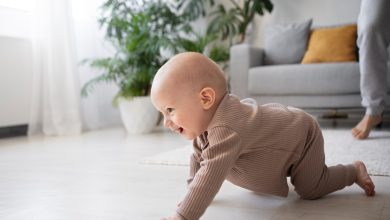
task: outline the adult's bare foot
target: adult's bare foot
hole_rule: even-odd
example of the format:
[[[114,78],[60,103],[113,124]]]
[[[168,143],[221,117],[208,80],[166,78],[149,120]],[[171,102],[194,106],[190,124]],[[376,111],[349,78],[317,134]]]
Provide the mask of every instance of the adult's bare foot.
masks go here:
[[[366,169],[365,164],[361,161],[355,161],[353,165],[355,166],[356,170],[356,179],[355,183],[359,185],[365,192],[366,195],[369,196],[374,196],[375,194],[375,186],[368,173]]]
[[[352,129],[352,134],[355,138],[360,139],[366,139],[368,136],[372,128],[377,125],[382,121],[382,117],[380,115],[376,116],[370,115],[365,115],[361,121]]]

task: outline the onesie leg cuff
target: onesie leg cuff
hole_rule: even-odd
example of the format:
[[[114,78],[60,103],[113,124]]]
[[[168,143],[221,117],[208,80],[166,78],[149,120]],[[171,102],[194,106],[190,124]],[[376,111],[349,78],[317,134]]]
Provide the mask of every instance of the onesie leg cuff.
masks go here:
[[[346,180],[346,185],[349,186],[355,183],[357,175],[356,169],[354,165],[350,164],[345,166],[346,170],[346,177],[345,182]]]

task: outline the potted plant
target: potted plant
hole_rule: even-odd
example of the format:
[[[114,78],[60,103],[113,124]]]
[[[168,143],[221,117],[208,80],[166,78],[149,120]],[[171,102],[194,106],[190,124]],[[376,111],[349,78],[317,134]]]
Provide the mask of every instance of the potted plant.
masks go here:
[[[149,94],[152,81],[155,74],[162,65],[166,62],[170,55],[185,51],[196,51],[204,54],[220,64],[222,68],[226,67],[229,56],[229,46],[219,40],[225,38],[224,26],[229,24],[223,16],[215,12],[216,16],[206,34],[202,35],[194,32],[190,23],[204,14],[204,2],[209,1],[212,5],[214,0],[203,0],[199,1],[193,0],[188,1],[185,10],[181,10],[186,0],[177,0],[177,7],[168,4],[169,0],[107,0],[102,6],[102,15],[99,20],[101,27],[106,30],[106,37],[115,49],[115,54],[110,57],[87,61],[93,67],[103,70],[102,74],[88,81],[82,88],[82,95],[87,96],[97,83],[114,83],[119,87],[119,91],[112,102],[119,107],[124,125],[129,133],[143,133],[151,131],[157,123],[158,113],[153,107],[150,101]],[[228,12],[234,17],[240,17],[237,13]],[[227,33],[233,36],[234,32]]]
[[[244,42],[247,35],[247,31],[248,27],[252,22],[256,14],[259,15],[263,15],[266,11],[270,12],[274,9],[271,0],[232,0],[226,1],[222,4],[215,5],[216,0],[177,0],[178,2],[177,8],[182,11],[185,19],[192,21],[197,19],[202,16],[210,18],[210,22],[208,23],[206,35],[204,37],[211,36],[211,40],[207,42],[212,46],[208,55],[208,56],[219,64],[227,72],[230,55],[229,50],[232,45],[242,43]],[[230,80],[227,73],[226,79]],[[210,9],[206,10],[207,5]]]
[[[217,34],[220,40],[229,40],[229,47],[235,43],[244,43],[248,27],[253,20],[256,14],[262,16],[266,11],[271,12],[273,9],[273,3],[269,0],[230,0],[223,4],[219,4],[214,8],[216,0],[201,0],[197,1],[191,0],[189,3],[184,0],[179,0],[178,8],[179,8],[189,15],[185,16],[190,20],[194,20],[201,16],[208,16],[211,20],[207,28],[207,34]],[[206,4],[213,9],[208,14],[205,8]]]
[[[85,84],[82,89],[82,95],[87,95],[97,83],[107,82],[114,83],[119,87],[119,91],[113,100],[114,105],[118,105],[124,125],[129,133],[145,133],[151,131],[156,125],[158,118],[158,113],[152,105],[149,96],[150,89],[153,77],[160,67],[167,61],[167,57],[163,56],[163,51],[170,51],[174,53],[178,50],[175,43],[180,36],[178,33],[188,31],[189,25],[184,22],[181,17],[176,15],[167,4],[160,0],[154,1],[137,1],[107,0],[102,6],[102,15],[99,21],[101,26],[106,29],[106,38],[115,47],[115,54],[110,57],[92,60],[87,62],[93,67],[103,70],[102,74],[92,79]]]
[[[244,0],[238,1],[234,0],[230,0],[231,7],[228,11],[222,4],[219,4],[217,9],[210,14],[212,19],[208,27],[208,32],[220,32],[222,39],[232,38],[238,35],[239,38],[237,43],[244,43],[247,32],[248,25],[253,21],[255,14],[262,16],[265,11],[271,12],[273,9],[273,3],[269,0]]]
[[[205,55],[214,61],[219,64],[222,69],[226,69],[227,65],[226,62],[229,58],[229,49],[225,45],[220,43],[216,43],[218,40],[218,35],[213,33],[207,34],[207,33],[203,35],[196,33],[191,30],[188,35],[190,37],[177,39],[177,46],[180,51],[189,51],[201,53]]]

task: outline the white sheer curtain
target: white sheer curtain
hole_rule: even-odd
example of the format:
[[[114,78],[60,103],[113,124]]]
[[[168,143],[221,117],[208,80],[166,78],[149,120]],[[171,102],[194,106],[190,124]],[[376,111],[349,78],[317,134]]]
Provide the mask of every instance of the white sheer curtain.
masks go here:
[[[77,59],[70,1],[66,0],[36,0],[33,8],[32,19],[33,71],[33,76],[34,80],[33,85],[32,111],[29,126],[29,134],[42,133],[49,135],[58,135],[77,134],[82,131],[81,113],[79,89],[79,82],[77,74]]]
[[[99,8],[106,0],[35,0],[32,16],[33,20],[31,27],[34,58],[34,88],[32,104],[32,112],[29,124],[29,134],[43,133],[47,135],[56,135],[77,134],[84,130],[92,130],[104,128],[121,126],[119,111],[112,106],[112,100],[118,89],[115,85],[109,84],[97,85],[94,91],[85,98],[80,98],[80,86],[92,78],[100,74],[101,72],[86,65],[80,65],[80,61],[88,58],[90,59],[109,56],[113,51],[109,44],[104,40],[104,30],[100,30],[97,23],[100,13]]]
[[[104,39],[105,30],[99,28],[98,19],[101,14],[99,7],[107,0],[72,0],[72,4],[77,53],[79,62],[85,59],[91,59],[105,57],[114,54],[114,50],[109,42]],[[118,90],[117,86],[113,84],[100,84],[95,86],[93,91],[88,96],[81,99],[82,116],[83,126],[84,130],[91,130],[102,129],[110,127],[118,127],[122,126],[119,112],[117,108],[113,107],[112,100]],[[82,85],[90,79],[99,75],[101,71],[90,67],[90,66],[86,64],[84,65],[78,65],[79,78]]]

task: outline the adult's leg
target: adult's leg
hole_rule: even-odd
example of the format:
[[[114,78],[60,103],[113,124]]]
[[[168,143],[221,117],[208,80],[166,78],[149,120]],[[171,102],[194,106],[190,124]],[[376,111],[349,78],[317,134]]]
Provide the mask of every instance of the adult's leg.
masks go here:
[[[386,95],[387,62],[388,58],[387,48],[390,40],[390,25],[388,22],[390,19],[390,13],[387,12],[390,10],[390,1],[386,0],[377,0],[373,1],[369,0],[362,0],[360,12],[358,19],[358,38],[357,42],[359,50],[361,81],[360,83],[362,99],[362,104],[366,109],[366,113],[363,119],[352,130],[352,134],[359,139],[365,139],[369,134],[372,127],[380,123],[382,119],[381,114],[384,109],[385,103],[384,99]]]

